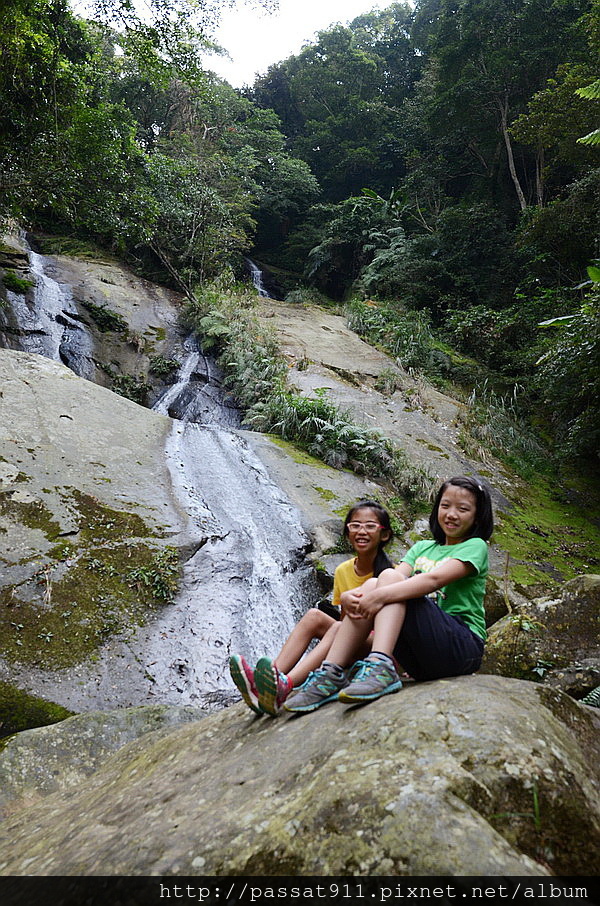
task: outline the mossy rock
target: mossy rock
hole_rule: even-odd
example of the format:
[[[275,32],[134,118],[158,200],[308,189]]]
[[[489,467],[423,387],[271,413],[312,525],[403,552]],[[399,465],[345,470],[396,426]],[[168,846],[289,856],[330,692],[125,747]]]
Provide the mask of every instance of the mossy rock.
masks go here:
[[[581,678],[588,676],[593,684],[594,664],[600,669],[600,654],[598,650],[598,638],[600,634],[600,575],[576,577],[566,583],[559,594],[521,602],[518,610],[502,618],[490,629],[482,670],[488,673],[539,681],[552,681],[552,685],[572,694],[588,691],[585,687],[577,689],[572,683],[577,679],[578,665],[585,665]]]
[[[163,604],[170,602],[178,587],[179,556],[176,550],[161,543],[160,533],[145,523],[138,514],[107,506],[91,495],[70,488],[61,494],[78,528],[76,543],[61,536],[61,526],[42,501],[18,502],[14,495],[0,494],[0,514],[11,519],[16,532],[19,524],[37,533],[46,543],[35,564],[22,564],[23,573],[17,582],[0,587],[0,652],[9,661],[47,667],[68,666],[79,662],[92,653],[109,637],[144,623]]]
[[[73,712],[57,704],[29,694],[8,683],[0,681],[0,736],[8,736],[21,731],[56,723],[72,716]]]

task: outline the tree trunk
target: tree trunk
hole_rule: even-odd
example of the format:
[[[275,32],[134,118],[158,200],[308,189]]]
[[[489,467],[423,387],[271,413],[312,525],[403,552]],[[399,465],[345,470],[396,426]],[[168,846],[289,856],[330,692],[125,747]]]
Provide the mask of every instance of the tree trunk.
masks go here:
[[[544,148],[540,146],[536,159],[536,194],[538,207],[543,207],[544,193],[544,178],[543,174],[545,158],[544,157]]]
[[[506,97],[503,99],[497,98],[497,104],[500,112],[502,132],[507,152],[509,169],[522,212],[527,208],[527,203],[517,174],[509,131],[508,130],[508,101]]]

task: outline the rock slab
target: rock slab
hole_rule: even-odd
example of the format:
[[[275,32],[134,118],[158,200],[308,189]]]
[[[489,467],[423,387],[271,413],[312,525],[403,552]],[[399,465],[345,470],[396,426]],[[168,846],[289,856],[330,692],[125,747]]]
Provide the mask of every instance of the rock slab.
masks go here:
[[[274,719],[255,717],[241,704],[157,736],[151,734],[122,748],[78,787],[49,795],[44,801],[7,819],[0,830],[0,875],[428,875],[513,875],[592,874],[596,870],[600,832],[599,715],[558,692],[517,680],[488,676],[474,676],[413,685],[364,707],[345,707],[334,703],[308,716]]]

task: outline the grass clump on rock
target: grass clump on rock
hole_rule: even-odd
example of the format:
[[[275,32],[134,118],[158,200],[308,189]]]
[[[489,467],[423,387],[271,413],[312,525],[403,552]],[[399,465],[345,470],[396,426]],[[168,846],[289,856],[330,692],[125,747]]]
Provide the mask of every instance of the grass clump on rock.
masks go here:
[[[6,289],[18,294],[24,294],[35,285],[35,281],[19,277],[14,271],[9,270],[4,273],[2,280]]]

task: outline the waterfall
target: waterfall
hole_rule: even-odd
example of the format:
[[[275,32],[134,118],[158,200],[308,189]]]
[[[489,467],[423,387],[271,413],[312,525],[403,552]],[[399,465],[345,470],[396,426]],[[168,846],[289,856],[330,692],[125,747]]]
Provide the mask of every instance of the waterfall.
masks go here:
[[[274,656],[304,609],[303,604],[319,595],[312,569],[303,562],[308,540],[299,525],[298,514],[269,477],[263,465],[239,433],[190,423],[174,422],[167,446],[168,462],[177,496],[203,536],[209,539],[185,565],[182,586],[175,606],[167,609],[143,636],[144,673],[152,676],[152,692],[163,699],[185,703],[209,703],[214,695],[232,697],[227,662],[230,653],[243,653],[252,663],[265,653]]]
[[[181,587],[176,599],[144,627],[131,627],[126,637],[114,638],[98,652],[98,657],[57,680],[34,670],[37,692],[77,710],[157,703],[200,705],[210,710],[239,697],[228,676],[228,655],[239,652],[252,661],[265,654],[274,656],[307,605],[321,596],[314,572],[305,557],[310,542],[301,527],[298,512],[271,479],[239,428],[239,412],[223,398],[217,365],[199,349],[193,337],[182,342],[182,364],[175,379],[154,406],[155,413],[173,418],[165,449],[173,494],[190,521],[189,535],[201,545],[184,565]],[[43,257],[31,252],[32,269],[36,276],[36,288],[32,302],[10,293],[11,306],[20,326],[20,348],[64,362],[84,377],[93,346],[84,324],[76,320],[76,309],[70,291],[45,274]]]
[[[174,382],[153,405],[153,411],[187,422],[206,424],[215,423],[232,427],[239,427],[240,422],[239,411],[233,404],[228,404],[223,395],[221,387],[221,375],[212,358],[202,353],[194,337],[187,337],[182,344],[184,359]]]
[[[35,278],[35,286],[31,302],[22,294],[7,291],[8,311],[4,316],[4,345],[23,351],[34,353],[62,362],[82,378],[90,379],[94,376],[93,342],[85,326],[81,321],[70,287],[62,286],[45,272],[45,259],[41,255],[29,250],[30,270]]]
[[[313,571],[303,560],[309,542],[299,524],[299,515],[270,478],[240,431],[232,430],[232,419],[240,417],[224,404],[214,363],[200,352],[191,336],[183,344],[186,357],[174,382],[152,408],[157,412],[176,416],[165,451],[174,489],[199,534],[209,539],[185,566],[177,607],[168,609],[145,635],[142,647],[146,674],[152,676],[153,691],[167,701],[175,691],[177,702],[209,704],[216,693],[217,701],[229,684],[226,661],[231,653],[241,653],[254,663],[263,654],[275,655],[304,609],[303,604],[320,596]]]
[[[247,258],[245,259],[248,266],[253,284],[260,296],[269,298],[269,294],[264,285],[262,276],[262,272],[258,266],[254,262]]]

